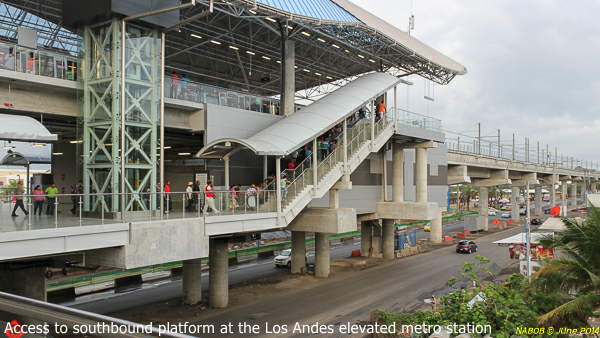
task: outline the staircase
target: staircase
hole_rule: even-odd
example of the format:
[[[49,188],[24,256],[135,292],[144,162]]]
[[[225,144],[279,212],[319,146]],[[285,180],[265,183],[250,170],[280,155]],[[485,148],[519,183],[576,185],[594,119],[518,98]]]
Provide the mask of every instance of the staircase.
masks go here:
[[[294,170],[292,183],[282,192],[284,199],[282,203],[282,215],[285,220],[285,226],[291,222],[313,199],[323,197],[331,188],[346,172],[344,167],[343,152],[347,151],[348,170],[347,175],[351,174],[366,158],[372,152],[377,152],[394,133],[393,120],[393,112],[389,111],[374,126],[374,139],[371,138],[372,129],[370,119],[361,119],[348,130],[347,145],[343,143],[343,134],[337,137],[338,148],[317,163],[317,190],[314,186],[314,168],[312,164],[312,156],[306,159]],[[290,173],[285,170],[281,173]]]

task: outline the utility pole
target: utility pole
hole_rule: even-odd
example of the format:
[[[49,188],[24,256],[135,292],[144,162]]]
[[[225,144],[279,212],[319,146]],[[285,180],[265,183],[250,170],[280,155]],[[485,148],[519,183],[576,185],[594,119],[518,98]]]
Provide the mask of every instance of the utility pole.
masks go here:
[[[502,158],[501,157],[501,144],[500,133],[500,129],[498,129],[498,157]]]
[[[537,141],[537,163],[540,164],[540,152],[539,141]]]
[[[531,241],[530,234],[531,234],[530,227],[530,205],[528,196],[529,194],[529,180],[527,180],[527,188],[526,186],[527,192],[526,214],[526,219],[525,223],[526,227],[526,248],[527,270],[527,277],[531,277],[530,260],[531,256],[530,258],[531,253],[530,246]]]
[[[478,155],[481,155],[481,123],[478,123]]]
[[[515,135],[513,132],[513,138],[512,153],[512,159],[514,162],[515,158]]]

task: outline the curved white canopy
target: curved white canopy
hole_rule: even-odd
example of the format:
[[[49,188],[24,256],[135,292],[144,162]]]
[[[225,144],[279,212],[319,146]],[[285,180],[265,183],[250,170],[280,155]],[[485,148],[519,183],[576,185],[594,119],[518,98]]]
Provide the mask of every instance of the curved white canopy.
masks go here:
[[[38,142],[43,143],[57,141],[58,136],[49,132],[40,122],[30,117],[7,114],[0,114],[0,140],[11,141],[34,142]]]
[[[285,156],[324,133],[335,125],[399,83],[401,79],[385,73],[372,73],[363,76],[329,94],[308,106],[268,127],[262,131],[247,139],[222,139],[211,142],[198,152],[196,156],[208,155],[224,149],[225,153],[221,152],[225,157],[229,150],[233,150],[227,143],[234,143],[252,150],[259,155],[266,155]]]

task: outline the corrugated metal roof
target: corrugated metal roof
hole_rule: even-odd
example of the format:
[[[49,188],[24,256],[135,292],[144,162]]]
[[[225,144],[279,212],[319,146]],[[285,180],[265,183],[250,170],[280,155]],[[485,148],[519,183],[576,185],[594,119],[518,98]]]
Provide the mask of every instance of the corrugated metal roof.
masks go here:
[[[326,20],[353,22],[361,22],[330,0],[256,0],[258,2],[295,14]]]

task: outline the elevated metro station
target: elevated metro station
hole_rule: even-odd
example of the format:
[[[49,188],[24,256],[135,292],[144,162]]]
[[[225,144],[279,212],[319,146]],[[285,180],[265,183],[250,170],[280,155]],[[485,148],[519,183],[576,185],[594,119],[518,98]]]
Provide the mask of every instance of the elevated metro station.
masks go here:
[[[388,260],[394,257],[394,224],[401,219],[432,221],[431,242],[441,242],[441,211],[447,208],[448,179],[469,183],[498,176],[510,183],[509,170],[548,173],[547,167],[492,167],[482,174],[478,162],[454,156],[450,168],[441,121],[398,109],[397,88],[411,84],[407,76],[419,76],[445,86],[467,70],[464,66],[347,0],[289,1],[161,1],[159,9],[140,1],[13,0],[0,2],[3,23],[0,33],[0,96],[4,101],[0,114],[31,117],[57,140],[35,140],[51,150],[51,173],[38,177],[43,190],[54,181],[60,194],[52,202],[57,212],[48,215],[11,217],[8,208],[0,211],[0,291],[46,300],[44,269],[70,261],[127,269],[183,260],[183,302],[193,304],[202,299],[200,258],[210,258],[210,307],[228,306],[228,243],[249,241],[265,231],[292,230],[292,274],[305,269],[305,234],[315,233],[316,277],[329,277],[329,235],[357,230],[357,222],[361,222],[363,255],[373,252]],[[185,192],[189,182],[200,187],[200,192]],[[230,185],[240,186],[234,197]],[[33,187],[35,182],[28,177],[26,186]],[[19,283],[25,275],[31,283]],[[68,195],[74,185],[78,193]],[[15,132],[27,132],[14,125]],[[209,180],[213,190],[205,191]],[[335,146],[324,148],[325,141]]]

